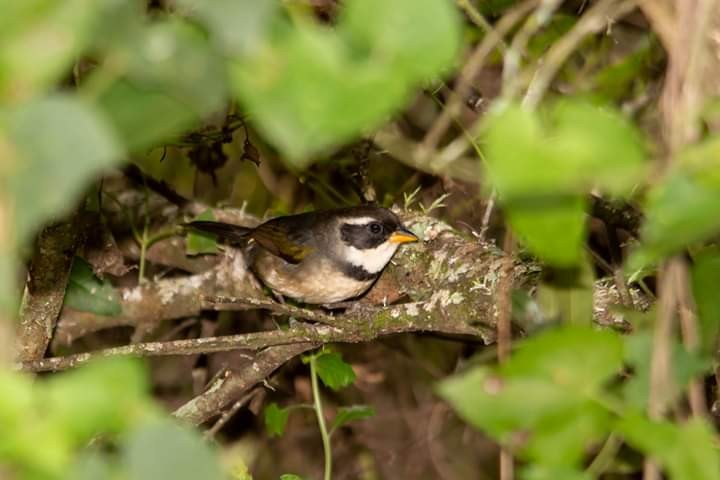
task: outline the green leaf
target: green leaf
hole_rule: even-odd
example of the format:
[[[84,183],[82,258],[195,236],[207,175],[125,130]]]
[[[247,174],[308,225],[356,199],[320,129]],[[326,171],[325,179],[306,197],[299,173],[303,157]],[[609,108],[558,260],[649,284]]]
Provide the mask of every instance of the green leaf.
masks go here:
[[[317,373],[325,385],[333,390],[338,390],[352,384],[355,380],[356,376],[351,366],[342,360],[341,354],[334,352],[323,352],[317,356],[315,361]]]
[[[110,281],[106,279],[102,280],[95,276],[91,266],[80,257],[75,257],[64,300],[65,305],[81,311],[91,312],[98,315],[115,316],[122,313],[119,296]]]
[[[68,72],[84,46],[90,39],[95,21],[103,0],[66,0],[61,2],[42,0],[24,0],[19,2],[12,0],[0,0],[0,45],[0,104],[30,98],[55,84],[59,77]]]
[[[539,334],[519,344],[516,353],[495,371],[485,367],[476,368],[441,383],[440,392],[467,421],[502,442],[510,441],[516,433],[530,434],[521,451],[524,456],[547,466],[577,466],[589,444],[606,434],[611,414],[594,399],[598,391],[622,367],[622,344],[616,334],[605,331],[596,332],[590,327],[568,326]]]
[[[555,384],[569,388],[575,391],[586,392],[596,391],[609,379],[621,370],[623,359],[623,345],[621,339],[616,333],[606,330],[598,331],[589,326],[566,326],[544,332],[518,344],[517,350],[510,359],[501,366],[500,371],[505,378],[543,378]]]
[[[343,36],[356,54],[361,55],[364,61],[391,64],[396,76],[404,71],[410,79],[428,79],[452,65],[457,51],[459,42],[458,13],[449,0],[396,0],[389,2],[382,0],[355,0],[346,2],[340,18],[340,29]]]
[[[186,255],[211,254],[216,254],[218,250],[216,236],[211,234],[195,231],[189,231],[186,237]],[[205,220],[214,221],[215,217],[211,209],[207,209],[192,220]]]
[[[409,99],[409,93],[430,76],[449,66],[458,49],[459,37],[459,23],[453,7],[447,0],[398,0],[391,2],[372,0],[352,0],[344,3],[345,9],[336,27],[331,29],[308,20],[299,20],[292,24],[279,22],[266,44],[240,59],[232,66],[231,73],[236,95],[253,115],[253,120],[265,136],[288,157],[295,167],[304,168],[317,159],[311,156],[378,126]]]
[[[354,405],[352,406],[340,407],[336,415],[331,428],[331,432],[350,422],[367,418],[374,416],[376,414],[375,410],[371,406],[361,405]]]
[[[28,103],[9,116],[9,138],[15,144],[16,158],[9,160],[14,163],[7,174],[0,178],[0,185],[11,194],[14,200],[15,209],[13,221],[19,244],[36,230],[40,224],[73,208],[76,200],[93,177],[101,170],[120,160],[123,155],[123,150],[102,116],[88,105],[68,95],[56,94]]]
[[[286,408],[280,408],[274,401],[265,407],[264,412],[264,422],[270,436],[282,436],[289,416],[290,410]]]
[[[178,21],[154,22],[139,33],[132,43],[122,45],[114,54],[128,58],[127,73],[101,93],[98,105],[105,111],[129,149],[134,150],[153,146],[200,122],[206,116],[222,106],[226,96],[225,70],[220,56],[212,48],[208,41],[197,29]],[[94,83],[92,77],[85,84],[91,87]],[[94,75],[107,75],[106,71],[99,71]]]
[[[623,391],[626,402],[639,410],[646,410],[650,388],[650,374],[653,338],[651,332],[639,332],[622,338],[625,344],[625,362],[632,367],[633,375],[623,386]],[[672,345],[672,373],[673,378],[672,387],[666,390],[668,397],[657,399],[669,403],[679,398],[691,379],[706,372],[711,365],[709,360],[698,355],[689,353],[680,342],[674,341]]]
[[[164,420],[142,427],[131,434],[126,441],[124,457],[129,480],[153,480],[162,479],[185,480],[221,480],[225,478],[214,453],[206,442],[194,431],[179,426]]]
[[[127,359],[108,359],[87,365],[77,370],[52,377],[43,387],[45,411],[62,429],[66,436],[77,446],[83,445],[99,432],[118,433],[133,425],[137,420],[145,417],[152,411],[146,398],[147,386],[145,371],[137,360]]]
[[[645,212],[646,219],[641,231],[642,242],[640,248],[634,252],[628,262],[628,269],[637,270],[649,264],[655,263],[672,254],[679,252],[689,245],[705,240],[720,231],[720,156],[720,137],[713,137],[703,142],[690,147],[676,157],[675,166],[662,182],[649,191]]]
[[[684,480],[688,479],[707,480],[720,480],[720,455],[715,444],[716,440],[712,429],[705,423],[697,419],[692,419],[685,424],[679,425],[665,421],[659,422],[653,422],[640,415],[628,415],[619,422],[618,428],[628,443],[657,459],[669,474],[672,480]]]
[[[548,111],[537,113],[511,105],[489,116],[484,131],[486,164],[489,176],[507,210],[511,225],[531,251],[553,265],[567,267],[580,263],[585,232],[585,194],[595,187],[614,194],[625,194],[639,181],[644,170],[644,154],[637,130],[618,113],[577,101],[556,102]]]
[[[538,465],[533,465],[522,469],[522,478],[525,480],[593,480],[592,475],[586,472],[572,468],[554,467],[550,467]]]
[[[463,419],[501,442],[511,442],[516,433],[531,434],[521,452],[527,457],[549,465],[574,465],[578,463],[589,443],[600,438],[606,433],[609,416],[605,410],[570,387],[557,385],[546,379],[533,377],[506,379],[496,375],[488,369],[480,367],[442,382],[440,386],[440,393],[458,412]]]
[[[277,3],[271,0],[215,0],[211,2],[200,0],[179,0],[178,5],[187,11],[189,15],[198,18],[208,29],[210,34],[215,40],[228,54],[248,52],[259,47],[268,24],[277,7]]]
[[[583,248],[586,231],[585,199],[579,197],[574,197],[547,203],[540,201],[523,204],[513,201],[508,202],[508,219],[514,231],[522,242],[535,254],[548,263],[556,266],[567,267],[579,264],[583,256]]]
[[[280,480],[303,480],[302,477],[299,476],[294,474],[283,474],[280,476]]]
[[[692,269],[692,285],[693,295],[698,311],[698,318],[700,329],[700,337],[703,354],[714,354],[720,329],[720,297],[717,293],[717,286],[720,282],[720,249],[712,248],[703,251],[694,258]]]

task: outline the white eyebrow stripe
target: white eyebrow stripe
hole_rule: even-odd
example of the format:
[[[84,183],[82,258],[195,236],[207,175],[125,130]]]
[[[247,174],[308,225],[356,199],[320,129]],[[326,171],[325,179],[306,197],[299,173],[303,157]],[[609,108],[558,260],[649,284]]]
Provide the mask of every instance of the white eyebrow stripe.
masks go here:
[[[377,218],[369,217],[356,217],[352,218],[343,218],[342,221],[343,223],[353,225],[366,225],[374,222],[378,222]]]

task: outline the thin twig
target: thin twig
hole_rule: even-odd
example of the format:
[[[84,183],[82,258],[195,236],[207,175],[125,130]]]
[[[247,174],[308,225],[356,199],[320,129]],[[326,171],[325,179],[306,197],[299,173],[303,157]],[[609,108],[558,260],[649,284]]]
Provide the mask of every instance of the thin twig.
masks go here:
[[[510,356],[512,347],[512,331],[511,327],[512,317],[512,307],[511,292],[512,286],[510,278],[513,267],[513,256],[515,248],[515,242],[513,233],[507,225],[503,245],[503,249],[506,255],[504,264],[502,270],[498,295],[497,350],[498,362],[504,362],[508,360]],[[511,451],[506,448],[502,447],[500,452],[499,465],[499,480],[513,480],[514,476],[514,459]]]
[[[635,7],[635,0],[625,0],[618,4],[618,0],[600,0],[591,7],[580,19],[567,34],[553,44],[549,51],[539,62],[531,83],[523,100],[523,106],[530,108],[535,108],[543,98],[552,80],[570,55],[575,51],[578,46],[586,37],[603,29],[606,25],[632,11]]]
[[[212,439],[235,414],[246,404],[262,390],[256,388],[247,393],[234,403],[229,409],[225,410],[211,428],[204,433],[204,437],[207,439]]]
[[[520,83],[518,77],[521,59],[525,53],[526,48],[530,38],[550,21],[554,13],[561,4],[563,0],[542,0],[535,10],[527,19],[519,31],[514,37],[509,49],[504,56],[502,85],[503,85],[502,97],[506,99],[513,99],[516,95],[520,88]]]
[[[675,260],[670,260],[663,267],[659,273],[660,282],[659,289],[659,304],[657,320],[654,330],[653,345],[650,368],[650,389],[648,401],[648,416],[654,420],[660,420],[665,414],[670,396],[672,372],[672,344],[675,314],[677,305],[677,300],[673,290],[677,282],[675,278],[677,267]],[[645,461],[643,473],[643,480],[660,480],[661,476],[660,470],[656,461],[649,456]]]
[[[454,117],[459,113],[465,99],[470,92],[470,88],[475,77],[482,68],[488,56],[497,46],[503,42],[503,37],[524,17],[538,4],[540,0],[526,0],[508,11],[498,22],[494,29],[490,29],[487,34],[469,58],[459,76],[454,90],[449,97],[446,106],[430,128],[420,146],[419,158],[434,150],[449,127]]]

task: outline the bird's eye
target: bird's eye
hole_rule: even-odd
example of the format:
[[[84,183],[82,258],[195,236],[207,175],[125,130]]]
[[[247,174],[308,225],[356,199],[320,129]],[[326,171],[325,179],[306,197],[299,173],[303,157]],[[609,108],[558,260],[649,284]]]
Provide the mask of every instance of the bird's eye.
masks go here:
[[[383,231],[383,227],[380,223],[374,222],[375,223],[370,223],[368,227],[371,233],[376,235],[381,233]]]

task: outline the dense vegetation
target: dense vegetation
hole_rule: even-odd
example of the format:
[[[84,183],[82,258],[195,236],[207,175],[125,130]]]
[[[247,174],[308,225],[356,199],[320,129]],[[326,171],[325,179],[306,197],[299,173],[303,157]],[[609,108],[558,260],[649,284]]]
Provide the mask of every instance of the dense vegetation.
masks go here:
[[[577,480],[585,479],[720,480],[718,358],[720,234],[720,2],[713,0],[285,0],[0,0],[0,479],[104,479],[395,478]],[[343,312],[275,301],[250,277],[238,251],[180,227],[189,219],[215,219],[251,225],[270,216],[366,202],[394,207],[422,242],[404,249],[365,298]]]

